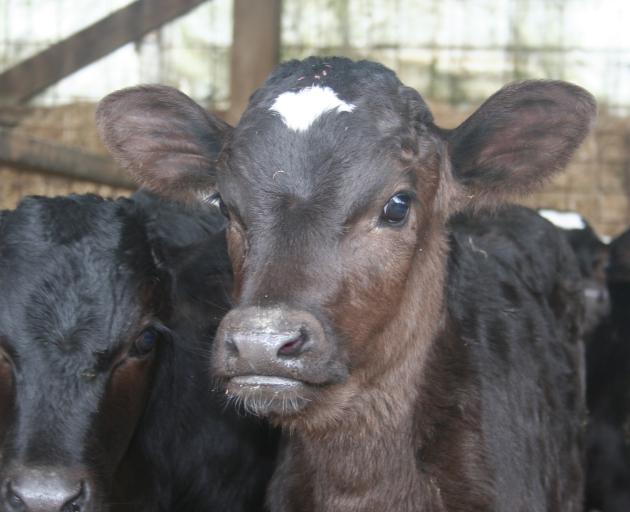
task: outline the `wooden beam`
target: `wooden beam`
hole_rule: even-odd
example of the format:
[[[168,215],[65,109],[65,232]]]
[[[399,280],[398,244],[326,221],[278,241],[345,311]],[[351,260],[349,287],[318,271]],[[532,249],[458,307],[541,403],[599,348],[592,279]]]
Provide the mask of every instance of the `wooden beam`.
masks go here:
[[[139,39],[147,33],[186,13],[207,0],[137,0],[129,5],[113,13],[69,37],[51,46],[32,57],[28,58],[0,74],[0,103],[24,102],[64,78],[105,56],[128,43]]]
[[[227,117],[228,122],[233,124],[237,122],[246,106],[253,91],[262,85],[270,72],[279,63],[280,47],[281,13],[281,0],[234,0],[233,42],[231,53],[231,73],[230,84],[231,105]]]
[[[16,132],[10,129],[0,128],[0,163],[6,164],[20,168],[58,175],[65,177],[108,185],[123,188],[134,189],[138,187],[126,173],[117,167],[110,158],[63,145],[47,141]]]

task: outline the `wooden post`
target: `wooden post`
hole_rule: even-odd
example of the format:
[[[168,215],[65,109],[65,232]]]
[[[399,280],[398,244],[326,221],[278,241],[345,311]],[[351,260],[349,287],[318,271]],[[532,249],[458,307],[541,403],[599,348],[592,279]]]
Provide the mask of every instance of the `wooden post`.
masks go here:
[[[135,189],[137,185],[133,181],[126,173],[115,165],[111,158],[41,139],[0,127],[0,164],[2,163],[21,168],[36,170],[51,174],[124,188]]]
[[[137,0],[129,5],[118,10],[88,27],[49,47],[37,54],[0,73],[0,103],[24,102],[53,84],[130,42],[138,40],[145,34],[186,13],[207,0]]]
[[[281,0],[234,0],[233,41],[231,55],[231,77],[230,81],[231,95],[231,105],[226,117],[228,122],[232,124],[236,123],[248,103],[249,97],[254,90],[262,85],[270,72],[278,63],[280,55]]]

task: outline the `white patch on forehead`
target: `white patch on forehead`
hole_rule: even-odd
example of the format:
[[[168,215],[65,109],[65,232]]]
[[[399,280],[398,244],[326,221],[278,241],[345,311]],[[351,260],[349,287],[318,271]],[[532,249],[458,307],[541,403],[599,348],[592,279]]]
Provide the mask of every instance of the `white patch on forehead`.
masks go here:
[[[323,114],[330,111],[343,112],[352,112],[356,107],[356,105],[347,103],[340,99],[334,91],[328,87],[311,86],[303,89],[297,92],[286,92],[279,95],[275,100],[270,110],[278,113],[287,127],[295,131],[306,131],[313,123],[318,118]]]
[[[564,212],[548,209],[539,209],[538,213],[558,227],[568,230],[573,229],[584,229],[586,225],[582,216],[575,212]]]

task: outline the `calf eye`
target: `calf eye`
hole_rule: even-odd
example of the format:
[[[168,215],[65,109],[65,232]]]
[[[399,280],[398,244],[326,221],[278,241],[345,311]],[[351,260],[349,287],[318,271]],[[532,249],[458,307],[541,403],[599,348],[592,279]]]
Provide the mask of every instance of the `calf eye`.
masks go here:
[[[220,195],[219,193],[213,195],[210,199],[210,204],[218,208],[223,215],[227,218],[229,219],[229,212],[227,208]]]
[[[130,356],[140,358],[148,355],[155,350],[160,335],[156,329],[152,328],[147,328],[137,337],[130,351]]]
[[[391,197],[384,207],[381,216],[382,220],[391,225],[399,225],[403,223],[407,216],[411,201],[410,193],[402,192]]]

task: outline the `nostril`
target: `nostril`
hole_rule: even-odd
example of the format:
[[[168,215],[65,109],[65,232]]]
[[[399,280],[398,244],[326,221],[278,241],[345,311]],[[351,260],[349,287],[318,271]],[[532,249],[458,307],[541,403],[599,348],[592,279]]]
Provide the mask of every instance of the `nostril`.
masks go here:
[[[61,512],[82,512],[82,505],[85,500],[85,482],[81,480],[79,490],[73,497],[69,498],[63,506]]]
[[[239,350],[237,345],[234,339],[229,337],[226,341],[226,348],[228,355],[233,356],[235,356],[234,357],[239,355]]]
[[[286,342],[281,345],[277,352],[278,356],[292,357],[296,356],[300,354],[307,340],[306,334],[302,332],[296,337]]]
[[[3,492],[6,503],[8,507],[8,511],[13,512],[21,512],[26,511],[25,504],[21,497],[14,491],[12,486],[11,481],[7,481],[3,487]]]

